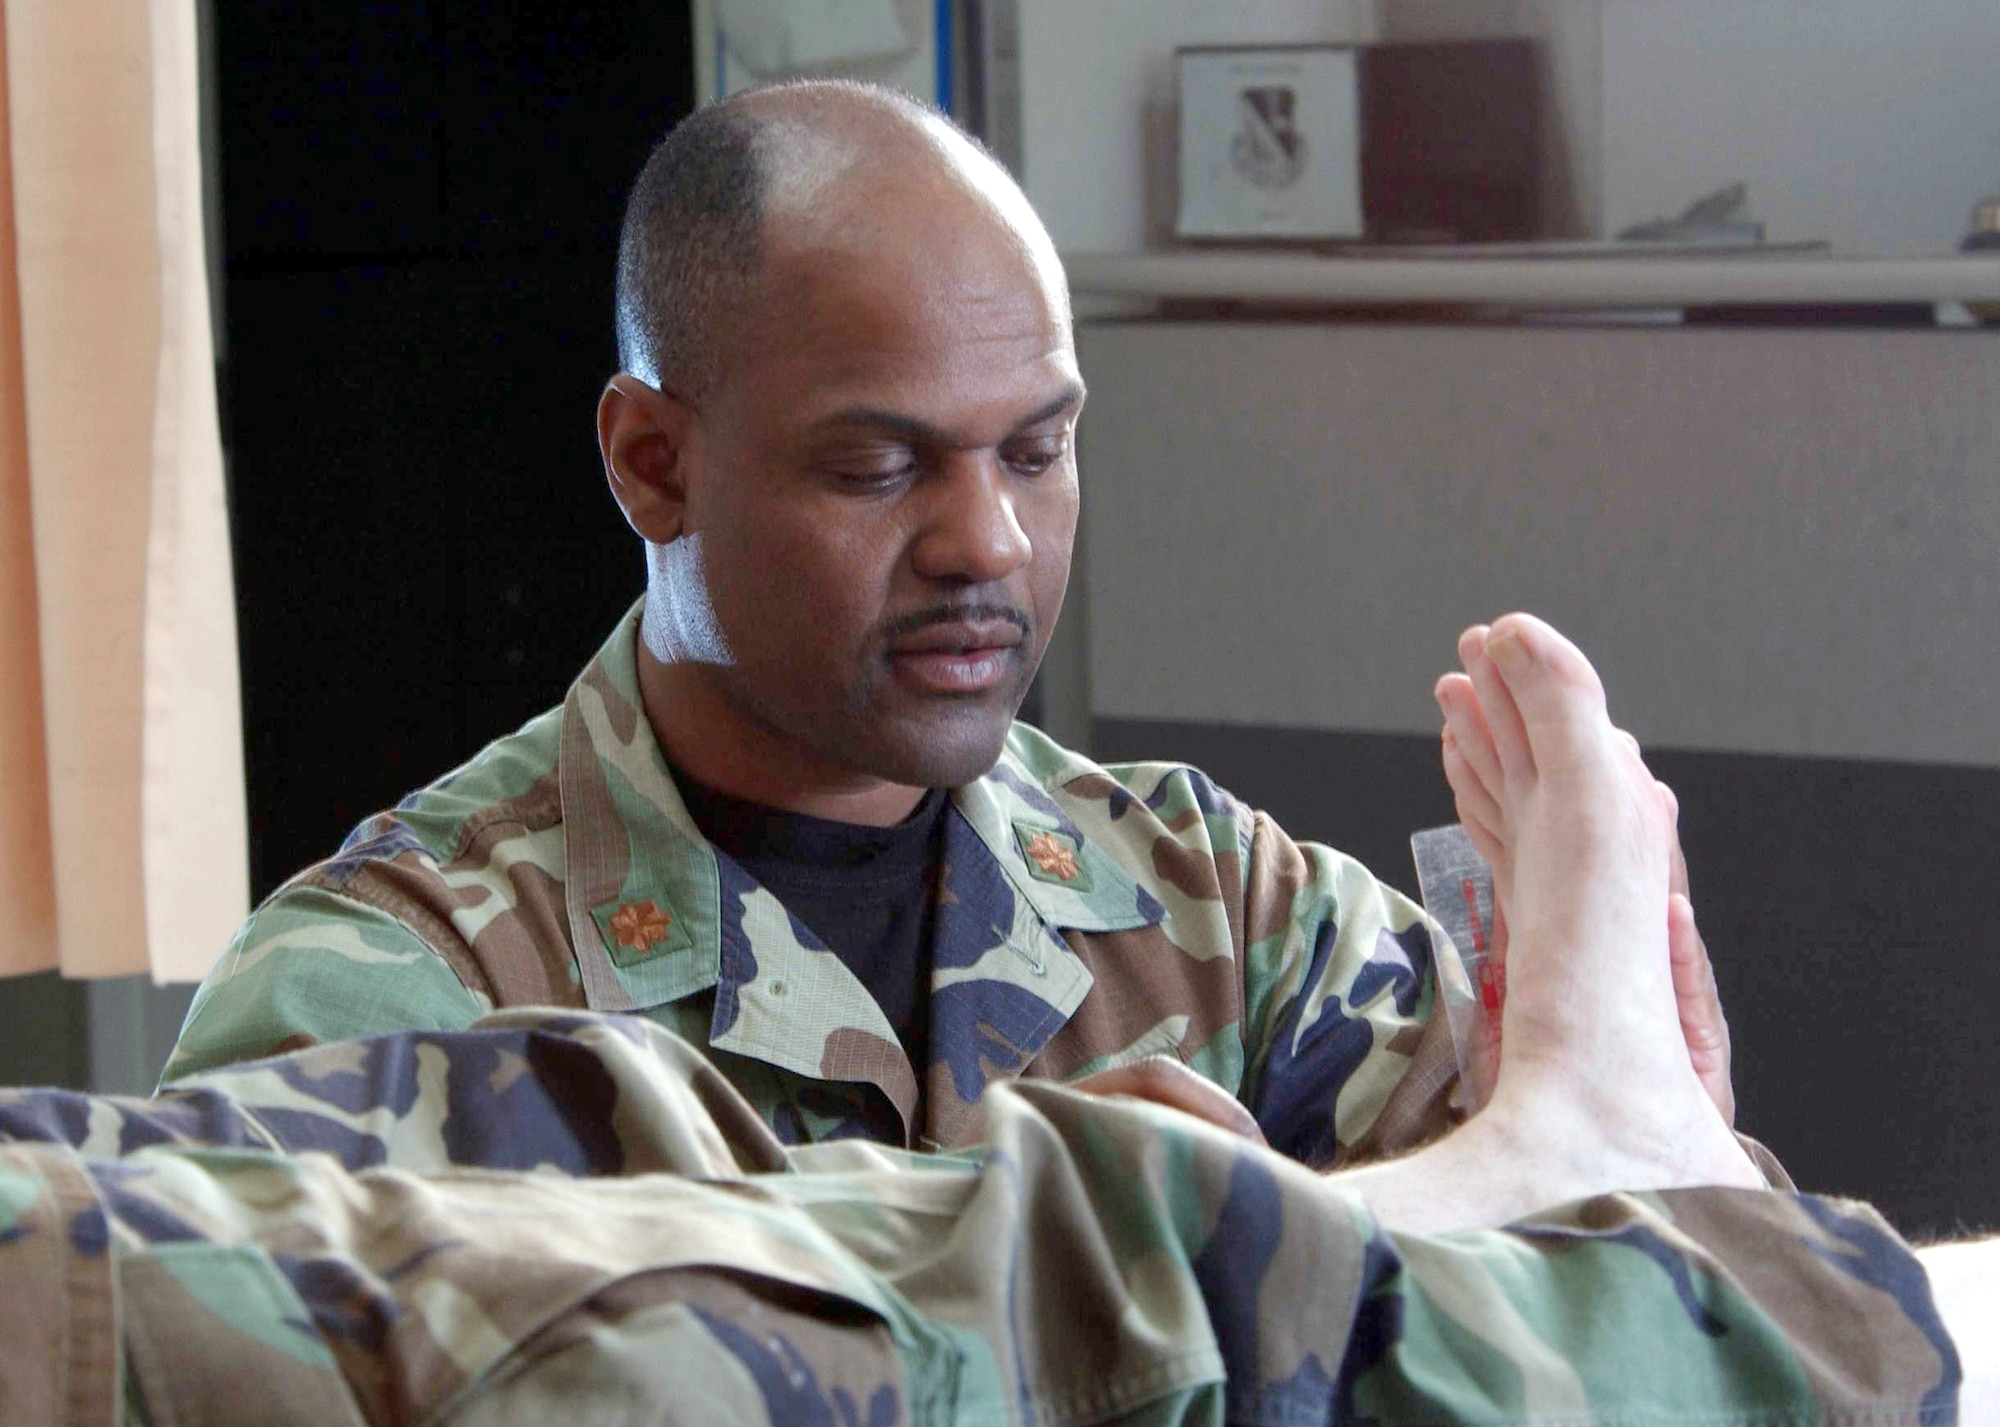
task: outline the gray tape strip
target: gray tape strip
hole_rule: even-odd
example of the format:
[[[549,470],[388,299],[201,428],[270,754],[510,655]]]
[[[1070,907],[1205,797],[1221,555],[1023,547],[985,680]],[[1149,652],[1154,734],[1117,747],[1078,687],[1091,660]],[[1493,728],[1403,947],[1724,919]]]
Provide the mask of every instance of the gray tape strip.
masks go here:
[[[1450,939],[1457,957],[1438,956],[1439,984],[1470,1109],[1481,1108],[1490,1094],[1498,1066],[1500,1009],[1504,999],[1504,959],[1494,953],[1494,904],[1492,873],[1461,824],[1419,831],[1410,838],[1424,909]]]

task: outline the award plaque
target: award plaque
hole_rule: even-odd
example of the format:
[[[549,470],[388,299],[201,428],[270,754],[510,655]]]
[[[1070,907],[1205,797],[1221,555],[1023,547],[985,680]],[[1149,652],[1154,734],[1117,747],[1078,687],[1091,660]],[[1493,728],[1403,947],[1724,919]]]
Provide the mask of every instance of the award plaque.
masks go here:
[[[1179,196],[1175,234],[1182,239],[1304,241],[1355,238],[1363,234],[1360,170],[1359,69],[1354,49],[1321,45],[1247,48],[1188,48],[1177,51],[1179,114]]]

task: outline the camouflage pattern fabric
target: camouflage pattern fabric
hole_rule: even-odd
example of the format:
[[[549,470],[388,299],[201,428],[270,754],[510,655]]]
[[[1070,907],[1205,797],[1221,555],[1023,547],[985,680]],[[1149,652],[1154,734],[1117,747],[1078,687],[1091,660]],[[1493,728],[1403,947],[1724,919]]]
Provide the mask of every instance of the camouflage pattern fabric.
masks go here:
[[[1357,1200],[1293,1161],[1164,1108],[1023,1080],[988,1092],[983,1148],[925,1155],[855,1140],[788,1147],[698,1049],[640,1018],[517,1010],[465,1032],[413,1033],[322,1047],[194,1078],[151,1102],[32,1090],[0,1093],[0,1418],[11,1427],[69,1424],[763,1423],[882,1427],[905,1423],[1303,1423],[1932,1424],[1953,1421],[1958,1368],[1918,1263],[1866,1206],[1773,1192],[1706,1190],[1593,1198],[1503,1230],[1417,1238],[1384,1233]]]
[[[1157,1053],[1174,1056],[1243,1100],[1275,1146],[1312,1165],[1411,1145],[1448,1127],[1456,1067],[1445,1017],[1435,1015],[1434,946],[1419,908],[1335,851],[1298,842],[1185,765],[1098,766],[1018,724],[990,774],[953,792],[939,871],[928,1067],[912,1067],[880,1008],[842,962],[692,824],[638,700],[635,607],[572,688],[564,705],[491,745],[469,764],[359,827],[338,854],[295,877],[251,917],[200,990],[165,1079],[312,1044],[393,1031],[461,1029],[495,1008],[530,1005],[640,1012],[707,1051],[787,1144],[859,1136],[908,1148],[943,1149],[981,1139],[977,1107],[988,1084],[1015,1077],[1066,1080]]]

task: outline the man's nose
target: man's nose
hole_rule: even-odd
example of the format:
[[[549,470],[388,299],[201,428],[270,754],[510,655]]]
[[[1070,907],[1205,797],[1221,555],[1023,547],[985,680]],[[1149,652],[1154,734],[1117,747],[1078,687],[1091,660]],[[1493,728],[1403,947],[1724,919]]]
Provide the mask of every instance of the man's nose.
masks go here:
[[[930,500],[911,556],[917,572],[927,578],[976,584],[1000,581],[1024,567],[1033,556],[1032,543],[1017,517],[1015,479],[993,451],[951,452],[928,484]]]

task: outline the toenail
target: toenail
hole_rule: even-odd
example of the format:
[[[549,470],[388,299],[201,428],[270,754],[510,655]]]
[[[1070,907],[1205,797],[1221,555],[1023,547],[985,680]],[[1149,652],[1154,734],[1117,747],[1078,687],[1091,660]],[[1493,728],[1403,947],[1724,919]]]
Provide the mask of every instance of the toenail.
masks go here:
[[[1532,661],[1520,635],[1511,629],[1487,640],[1486,653],[1497,663],[1508,667],[1513,671],[1519,671]]]

